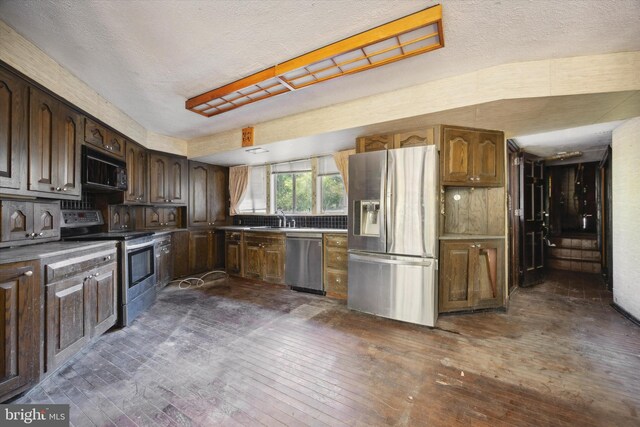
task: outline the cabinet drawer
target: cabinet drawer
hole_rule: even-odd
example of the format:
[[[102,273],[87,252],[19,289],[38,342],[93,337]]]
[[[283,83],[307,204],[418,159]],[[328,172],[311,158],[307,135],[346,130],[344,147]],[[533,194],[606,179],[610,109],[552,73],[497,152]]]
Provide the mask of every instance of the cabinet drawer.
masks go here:
[[[88,270],[107,264],[112,263],[117,259],[116,252],[116,248],[104,251],[61,261],[46,265],[45,272],[46,276],[44,281],[48,284],[62,279],[76,275]]]
[[[329,247],[342,248],[347,248],[347,234],[325,234],[325,246]]]
[[[342,249],[327,247],[326,249],[325,247],[326,266],[333,269],[347,271],[347,254],[346,250]]]
[[[257,233],[245,232],[244,238],[246,243],[255,243],[262,244],[266,246],[268,245],[285,246],[285,238],[284,234],[280,233]]]
[[[225,239],[228,241],[233,241],[240,242],[242,239],[242,233],[240,232],[225,232]]]
[[[326,272],[325,285],[325,289],[327,296],[338,298],[346,298],[348,292],[347,279],[347,273],[342,271],[328,270]]]

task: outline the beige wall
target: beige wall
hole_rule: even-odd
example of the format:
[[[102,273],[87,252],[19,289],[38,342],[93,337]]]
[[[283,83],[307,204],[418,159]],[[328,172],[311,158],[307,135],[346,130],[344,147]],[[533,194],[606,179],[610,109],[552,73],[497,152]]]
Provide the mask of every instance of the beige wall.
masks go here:
[[[112,127],[137,142],[149,148],[183,155],[187,155],[187,145],[186,141],[162,135],[149,131],[126,114],[116,107],[63,67],[57,63],[36,46],[21,36],[0,19],[0,59],[9,65],[56,94]]]
[[[621,125],[613,131],[612,147],[612,194],[613,286],[614,302],[636,318],[640,319],[640,255],[640,117],[635,117]]]

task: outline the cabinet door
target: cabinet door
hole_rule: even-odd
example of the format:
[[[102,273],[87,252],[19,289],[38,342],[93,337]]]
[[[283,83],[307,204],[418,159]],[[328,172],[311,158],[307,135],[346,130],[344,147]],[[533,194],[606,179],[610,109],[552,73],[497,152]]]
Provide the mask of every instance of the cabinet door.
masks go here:
[[[171,281],[172,275],[172,268],[173,266],[171,250],[171,244],[167,245],[161,245],[157,250],[156,256],[157,262],[156,270],[157,272],[157,283],[160,287],[164,287]]]
[[[377,135],[357,138],[356,143],[356,153],[384,150],[395,148],[393,146],[394,142],[393,139],[393,135],[389,134],[387,135]]]
[[[95,272],[93,277],[90,281],[90,321],[91,337],[98,336],[102,334],[115,325],[117,318],[117,265],[113,263],[102,267]]]
[[[228,189],[228,169],[218,166],[211,166],[212,172],[212,181],[210,188],[211,193],[209,197],[210,217],[212,224],[226,221],[227,205],[227,201],[229,200]]]
[[[264,269],[263,280],[267,282],[280,284],[284,283],[284,269],[285,247],[280,245],[265,245],[263,249]]]
[[[441,156],[442,161],[441,166],[441,172],[442,184],[454,184],[470,183],[473,169],[472,164],[473,160],[472,155],[473,145],[477,135],[474,131],[470,130],[451,128],[444,128],[444,138]]]
[[[244,258],[245,263],[244,268],[244,277],[259,279],[262,279],[263,275],[263,249],[261,244],[256,242],[246,242],[244,249]]]
[[[85,118],[84,129],[84,141],[96,147],[106,151],[107,139],[107,129],[92,120],[88,118]]]
[[[488,185],[502,185],[503,179],[504,167],[503,163],[504,159],[504,155],[503,138],[501,133],[489,132],[480,132],[474,145],[473,176],[476,182]]]
[[[107,138],[106,143],[104,147],[109,153],[121,158],[124,158],[125,154],[125,150],[126,142],[124,138],[120,135],[116,133],[111,131],[107,131]]]
[[[63,104],[59,104],[57,123],[57,128],[58,132],[57,139],[57,163],[54,167],[57,175],[56,189],[60,188],[64,195],[80,197],[81,193],[80,173],[81,161],[80,153],[82,142],[82,116],[78,113]]]
[[[161,228],[164,224],[164,213],[162,208],[158,207],[145,207],[144,210],[144,224],[146,229],[153,228]]]
[[[0,68],[0,187],[17,190],[26,187],[28,169],[26,163],[27,158],[28,126],[28,89],[26,84],[20,79]]]
[[[419,146],[433,145],[435,141],[434,134],[434,128],[427,128],[414,131],[408,132],[399,133],[394,135],[394,148],[405,148]]]
[[[28,168],[29,166],[29,190],[53,193],[62,190],[57,184],[57,130],[57,117],[58,101],[38,90],[32,88],[30,98]]]
[[[168,159],[164,156],[153,153],[149,154],[149,203],[165,203],[169,201],[168,174]]]
[[[328,269],[325,273],[325,288],[326,296],[332,298],[343,299],[347,299],[348,293],[348,289],[347,285],[348,275],[346,271],[332,270],[334,269]]]
[[[2,208],[1,216],[2,220],[0,226],[2,230],[1,235],[1,241],[3,242],[24,240],[32,237],[33,231],[33,203],[30,202],[1,200]]]
[[[58,203],[34,203],[33,210],[33,217],[35,238],[52,238],[59,237],[60,233],[60,209]]]
[[[228,274],[238,275],[242,275],[242,265],[241,246],[240,242],[234,241],[225,241],[225,268]]]
[[[189,274],[189,231],[174,231],[172,234],[172,241],[171,246],[173,267],[172,272],[172,279],[179,277],[183,277]]]
[[[493,241],[480,241],[475,243],[475,261],[476,265],[474,269],[474,293],[473,308],[486,308],[501,307],[504,303],[504,282],[503,275],[504,265],[503,254],[504,242],[497,240]]]
[[[208,165],[194,162],[189,162],[189,227],[195,227],[212,226],[212,221],[210,214],[210,202],[209,197],[211,193],[209,186],[211,180],[210,169]]]
[[[188,198],[188,171],[187,160],[181,158],[169,157],[168,168],[169,193],[168,202],[176,204],[187,204]]]
[[[439,312],[444,312],[462,310],[468,309],[472,307],[474,298],[473,292],[474,272],[474,243],[467,241],[459,242],[443,241],[441,243],[440,260],[441,258],[439,297]]]
[[[126,157],[128,180],[128,187],[125,196],[125,201],[131,203],[138,204],[147,202],[146,186],[147,176],[147,157],[145,149],[133,143],[126,142]]]
[[[169,227],[177,227],[178,223],[178,209],[176,208],[164,208],[163,210],[163,214],[164,226]]]
[[[211,248],[212,260],[210,268],[218,270],[225,270],[225,233],[222,231],[211,231]]]
[[[50,371],[74,355],[88,343],[91,335],[90,317],[91,279],[80,275],[46,286],[46,306],[47,310],[46,321],[46,337],[47,347],[46,370]]]
[[[0,271],[0,313],[2,313],[2,321],[0,325],[0,340],[2,344],[0,354],[0,403],[18,393],[31,384],[37,382],[39,369],[40,336],[39,317],[40,282],[37,263],[30,263],[16,263],[4,265]]]
[[[210,245],[209,240],[209,231],[196,231],[194,232],[190,232],[189,241],[189,265],[191,274],[203,272],[207,270],[210,262],[210,258],[209,249]]]

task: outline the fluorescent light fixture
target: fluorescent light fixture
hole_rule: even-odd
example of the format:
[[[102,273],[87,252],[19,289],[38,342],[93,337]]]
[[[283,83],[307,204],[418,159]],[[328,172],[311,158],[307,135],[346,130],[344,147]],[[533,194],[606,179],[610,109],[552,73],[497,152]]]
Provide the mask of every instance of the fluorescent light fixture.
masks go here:
[[[338,77],[363,71],[444,47],[444,40],[442,20],[442,5],[437,5],[374,28],[294,58],[233,82],[188,99],[185,104],[185,108],[206,117],[211,117],[257,101],[302,88]]]
[[[259,154],[268,152],[268,150],[261,147],[256,147],[254,148],[253,148],[245,150],[247,152],[253,154]]]
[[[565,160],[570,158],[579,157],[583,155],[583,152],[579,151],[573,151],[571,152],[559,152],[551,156],[544,158],[544,160]]]

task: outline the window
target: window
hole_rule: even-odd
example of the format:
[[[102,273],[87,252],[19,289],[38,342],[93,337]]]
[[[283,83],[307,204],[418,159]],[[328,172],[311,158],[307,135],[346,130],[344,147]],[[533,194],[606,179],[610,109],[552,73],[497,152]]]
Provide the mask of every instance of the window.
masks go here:
[[[322,214],[326,213],[341,214],[346,212],[346,194],[343,180],[341,175],[338,170],[333,156],[325,156],[318,158],[318,211]]]
[[[308,160],[289,162],[272,165],[272,172],[273,200],[274,212],[281,210],[287,213],[295,213],[299,214],[312,212],[312,181],[311,162]]]
[[[249,181],[246,193],[239,206],[238,211],[241,213],[267,213],[266,182],[266,166],[253,166],[249,168]]]

